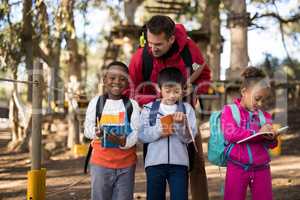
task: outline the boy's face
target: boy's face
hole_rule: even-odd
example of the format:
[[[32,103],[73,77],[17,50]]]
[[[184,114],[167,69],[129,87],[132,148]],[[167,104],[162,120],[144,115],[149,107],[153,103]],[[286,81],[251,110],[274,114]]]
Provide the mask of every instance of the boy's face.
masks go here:
[[[116,66],[111,66],[107,71],[105,75],[103,80],[104,86],[109,96],[109,98],[114,99],[119,99],[125,89],[127,88],[128,84],[128,75],[122,67],[115,65]]]
[[[171,83],[173,84],[163,84],[161,87],[162,102],[167,105],[172,105],[176,103],[176,102],[182,98],[183,90],[181,85],[176,83]]]

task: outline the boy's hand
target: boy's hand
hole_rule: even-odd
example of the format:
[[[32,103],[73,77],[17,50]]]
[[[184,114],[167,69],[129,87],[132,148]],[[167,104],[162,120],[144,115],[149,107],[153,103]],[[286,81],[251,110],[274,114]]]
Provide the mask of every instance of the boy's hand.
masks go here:
[[[167,133],[163,132],[161,134],[161,138],[164,138],[172,135],[174,130],[173,129],[171,133]]]
[[[106,139],[111,142],[115,144],[119,144],[117,145],[124,147],[126,143],[126,137],[123,135],[119,136],[114,133],[110,133],[112,134],[107,134]]]
[[[103,129],[100,127],[95,127],[95,133],[98,138],[99,138],[103,137],[103,133],[104,133]]]
[[[173,119],[175,123],[184,124],[186,120],[186,115],[182,112],[175,112],[173,115]]]

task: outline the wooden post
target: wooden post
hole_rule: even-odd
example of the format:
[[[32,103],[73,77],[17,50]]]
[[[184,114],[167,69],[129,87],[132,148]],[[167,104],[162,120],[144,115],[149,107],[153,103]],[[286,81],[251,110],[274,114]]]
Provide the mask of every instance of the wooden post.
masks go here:
[[[31,169],[34,170],[40,170],[41,166],[41,133],[42,111],[42,82],[43,76],[42,69],[42,65],[39,60],[34,61],[33,72],[33,80],[34,84],[33,84],[32,105],[32,149],[31,154],[32,158]]]
[[[43,77],[42,64],[39,60],[35,60],[33,68],[33,77],[32,104],[32,128],[31,139],[32,143],[31,154],[31,169],[28,173],[27,197],[27,200],[45,200],[46,173],[46,169],[41,169],[41,154],[42,150],[41,141],[41,135],[42,113],[42,91]]]

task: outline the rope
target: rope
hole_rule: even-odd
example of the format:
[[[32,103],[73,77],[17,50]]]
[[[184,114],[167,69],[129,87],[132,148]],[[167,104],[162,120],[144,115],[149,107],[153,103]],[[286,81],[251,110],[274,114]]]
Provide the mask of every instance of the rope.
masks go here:
[[[77,181],[63,188],[58,190],[50,191],[46,192],[46,197],[49,198],[47,197],[52,197],[67,191],[71,190],[73,186],[74,186],[86,179],[89,178],[89,175],[86,175]]]
[[[64,88],[65,89],[53,87],[46,85],[48,86],[44,86],[50,89],[51,89],[64,93],[62,92],[66,93],[71,94],[75,96],[85,97],[89,97],[86,95],[84,95],[80,94],[80,95],[73,92],[65,91],[68,89]],[[0,78],[0,81],[9,82],[13,82],[27,84],[39,84],[38,82],[30,81],[24,81],[13,79],[4,78]]]
[[[29,81],[24,81],[12,79],[4,78],[0,78],[0,81],[13,82],[19,83],[30,84],[37,84],[37,82]]]

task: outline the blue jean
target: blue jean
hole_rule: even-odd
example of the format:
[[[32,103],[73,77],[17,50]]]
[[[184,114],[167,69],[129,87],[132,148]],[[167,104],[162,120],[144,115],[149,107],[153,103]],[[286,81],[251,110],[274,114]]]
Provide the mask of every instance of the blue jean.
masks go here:
[[[168,181],[170,195],[170,200],[188,200],[188,167],[186,166],[167,164],[161,164],[163,165],[150,166],[146,168],[147,184],[147,200],[166,200],[166,185]]]
[[[91,165],[91,199],[94,200],[133,200],[134,185],[135,171],[135,165],[131,167],[127,168],[117,169],[106,168],[96,165]]]

